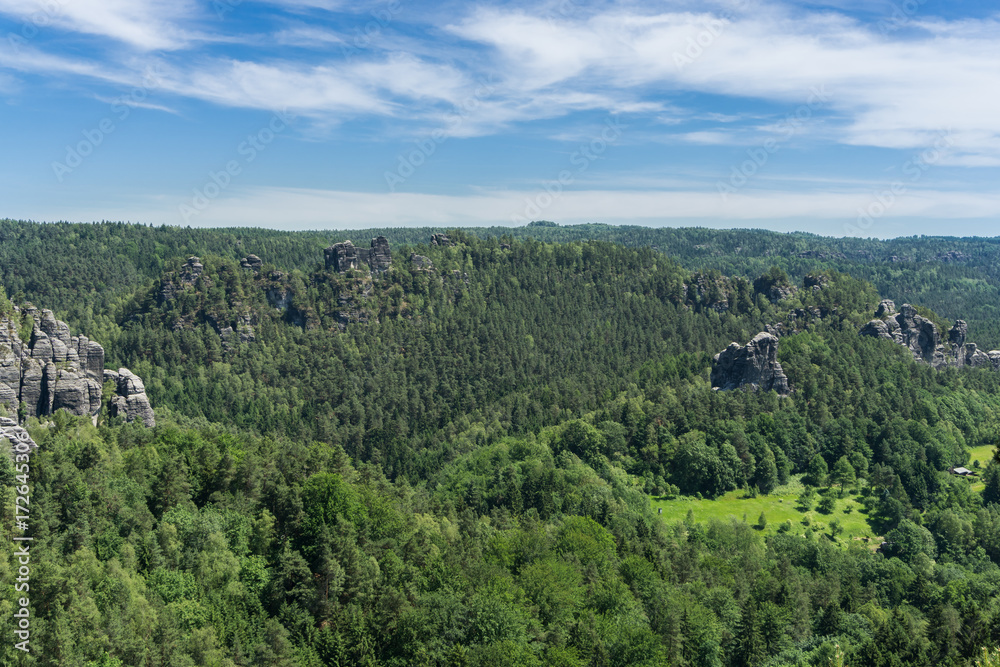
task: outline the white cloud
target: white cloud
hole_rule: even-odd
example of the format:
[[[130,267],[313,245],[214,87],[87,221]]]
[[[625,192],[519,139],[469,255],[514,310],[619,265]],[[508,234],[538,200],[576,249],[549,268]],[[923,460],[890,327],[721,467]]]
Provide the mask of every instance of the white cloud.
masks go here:
[[[23,0],[0,0],[0,12],[22,21],[24,25],[44,30],[51,26],[70,31],[110,38],[123,42],[136,49],[145,50],[177,49],[185,45],[192,37],[183,24],[199,13],[194,0],[43,0],[28,3]]]
[[[457,35],[489,46],[503,61],[509,81],[525,97],[540,89],[620,91],[634,97],[663,96],[680,90],[798,104],[805,102],[814,87],[823,86],[830,91],[829,109],[847,119],[838,136],[843,143],[894,148],[919,148],[928,137],[947,127],[955,128],[955,159],[1000,156],[1000,45],[1000,23],[994,20],[922,23],[923,36],[893,39],[839,14],[792,12],[772,3],[750,14],[721,19],[713,14],[678,12],[639,14],[627,9],[613,9],[583,17],[534,17],[520,10],[482,9],[449,28]]]

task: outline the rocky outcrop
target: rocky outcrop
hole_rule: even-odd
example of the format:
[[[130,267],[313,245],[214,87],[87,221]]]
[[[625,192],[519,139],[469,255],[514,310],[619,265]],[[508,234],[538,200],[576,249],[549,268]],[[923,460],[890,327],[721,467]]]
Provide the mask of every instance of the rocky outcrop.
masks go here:
[[[744,388],[767,391],[773,390],[783,397],[791,392],[787,378],[777,360],[778,339],[770,333],[762,332],[753,338],[745,347],[734,342],[725,350],[714,357],[711,375],[712,389],[729,390]]]
[[[117,395],[111,399],[109,410],[112,417],[120,416],[129,422],[140,421],[147,427],[155,426],[155,417],[141,379],[126,368],[121,368],[117,371],[104,370],[104,379],[115,383]]]
[[[365,266],[374,273],[386,272],[391,267],[391,255],[387,239],[382,235],[371,240],[370,248],[355,247],[350,240],[331,245],[324,250],[324,256],[326,268],[342,273],[350,269],[358,269]]]
[[[896,314],[896,310],[895,303],[891,300],[887,299],[883,299],[880,303],[876,311],[876,317],[881,318],[891,316]]]
[[[0,438],[6,439],[11,447],[15,447],[20,444],[26,445],[31,450],[37,449],[37,445],[26,430],[17,423],[15,419],[7,417],[0,417]],[[23,453],[23,446],[20,448]]]
[[[828,276],[821,274],[809,274],[804,277],[804,289],[815,291],[820,291],[828,286],[830,282],[830,280]]]
[[[860,335],[881,338],[888,340],[893,340],[893,337],[890,333],[887,325],[883,320],[875,319],[870,321],[860,330]]]
[[[966,341],[968,330],[968,324],[963,320],[957,320],[953,326],[949,331],[949,342],[954,345],[959,346],[963,346]]]
[[[178,277],[180,282],[186,285],[194,285],[200,275],[201,276],[204,270],[204,266],[201,262],[199,257],[195,256],[191,256],[181,268]]]
[[[428,257],[414,253],[410,257],[411,266],[414,270],[421,271],[430,271],[434,269],[432,262]]]
[[[101,409],[103,384],[105,380],[104,349],[97,343],[84,336],[72,336],[68,326],[55,318],[51,311],[27,307],[15,310],[13,317],[0,317],[0,417],[13,420],[52,415],[56,410],[64,409],[75,415],[95,417]],[[145,407],[140,411],[142,421],[151,427],[156,422],[144,391],[132,393],[142,397],[132,400],[133,405],[145,400]],[[29,321],[33,321],[32,332],[26,344],[18,329]],[[119,392],[119,397],[124,399],[131,395]]]
[[[957,320],[948,332],[947,342],[943,342],[937,326],[930,320],[919,315],[912,305],[904,303],[896,314],[894,302],[883,299],[875,313],[876,318],[868,322],[860,331],[861,335],[890,340],[910,350],[916,360],[923,361],[937,367],[950,366],[1000,369],[1000,351],[986,352],[978,348],[976,344],[967,341],[968,325],[964,320]]]
[[[448,236],[444,234],[433,234],[431,240],[431,245],[435,246],[444,247],[450,247],[454,245],[454,244]]]
[[[262,270],[263,263],[260,257],[250,253],[248,256],[241,259],[240,262],[242,269],[253,271],[256,276]]]

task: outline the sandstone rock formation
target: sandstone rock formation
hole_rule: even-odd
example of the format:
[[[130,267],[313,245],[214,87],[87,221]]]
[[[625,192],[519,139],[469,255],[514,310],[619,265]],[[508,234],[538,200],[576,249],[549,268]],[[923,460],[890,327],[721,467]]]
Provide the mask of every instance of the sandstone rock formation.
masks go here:
[[[324,255],[326,268],[342,273],[350,269],[357,269],[365,265],[374,273],[386,272],[391,264],[391,255],[387,239],[383,235],[371,240],[370,248],[356,247],[350,240],[334,244],[324,250]]]
[[[102,387],[106,374],[104,367],[104,348],[84,336],[72,336],[68,326],[55,318],[51,311],[27,307],[15,310],[13,317],[0,316],[0,417],[12,419],[47,416],[62,408],[78,416],[96,416],[102,405]],[[138,382],[126,387],[130,393],[122,393],[126,388],[118,386],[119,397],[127,400],[127,409],[120,412],[128,420],[141,419],[148,427],[155,424],[154,416],[144,389],[136,392],[135,387],[142,387],[142,381],[133,375]],[[33,324],[29,342],[25,343],[18,330],[30,317]]]
[[[897,314],[893,301],[883,299],[875,314],[877,318],[868,322],[860,331],[861,335],[891,340],[911,351],[916,360],[923,361],[936,367],[947,366],[967,366],[1000,369],[1000,351],[985,352],[979,349],[975,343],[967,342],[968,326],[964,320],[957,320],[948,332],[947,342],[943,342],[938,328],[932,321],[917,314],[916,310],[911,304],[903,304]]]
[[[432,234],[431,245],[435,246],[446,247],[450,247],[454,245],[454,244],[447,235],[443,234]]]
[[[252,270],[255,274],[258,274],[263,265],[261,258],[253,254],[249,254],[248,256],[240,260],[241,268],[248,270]]]
[[[146,394],[144,384],[141,379],[126,368],[120,368],[117,372],[110,370],[104,370],[103,375],[105,380],[112,380],[116,386],[116,396],[112,398],[110,405],[110,413],[112,417],[119,416],[130,422],[138,420],[142,421],[145,426],[150,427],[155,426],[155,417]]]
[[[37,445],[30,436],[27,431],[16,422],[13,418],[5,417],[0,417],[0,439],[5,438],[8,442],[10,447],[14,447],[22,443],[28,446],[30,450],[37,449]]]
[[[875,316],[881,318],[894,315],[896,314],[896,310],[895,303],[891,300],[887,299],[883,299],[878,306]]]
[[[789,382],[777,360],[778,339],[770,333],[762,332],[753,338],[745,347],[734,342],[725,350],[714,357],[711,375],[711,382],[713,389],[728,390],[743,388],[768,391],[773,389],[780,395],[784,396],[790,393]]]
[[[828,276],[821,274],[809,274],[804,277],[804,288],[810,290],[815,291],[819,291],[829,286],[830,280]]]
[[[428,271],[433,270],[433,265],[431,261],[428,257],[414,253],[410,257],[411,264],[414,270],[424,270]]]

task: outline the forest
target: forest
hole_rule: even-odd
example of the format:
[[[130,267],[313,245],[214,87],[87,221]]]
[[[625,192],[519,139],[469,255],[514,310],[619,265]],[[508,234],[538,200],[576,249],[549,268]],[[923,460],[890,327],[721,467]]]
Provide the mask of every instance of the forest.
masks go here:
[[[334,233],[1,221],[0,314],[30,301],[106,347],[108,368],[127,367],[143,378],[158,421],[151,430],[102,412],[96,421],[63,413],[26,424],[39,447],[28,465],[0,456],[6,558],[0,559],[3,664],[109,666],[537,665],[762,667],[840,665],[1000,665],[1000,372],[989,368],[933,368],[892,342],[857,335],[884,297],[909,302],[944,330],[960,317],[982,349],[1000,348],[1000,243],[991,238],[836,239],[750,230],[660,229],[539,223],[520,228],[366,230]],[[767,327],[781,328],[778,356],[793,392],[714,391],[709,380],[713,357],[733,341],[745,343]],[[681,498],[708,504],[730,496],[759,497],[801,487],[795,529],[747,515],[708,520],[657,514],[655,502]],[[32,652],[16,650],[14,498],[30,469]],[[389,238],[393,260],[387,273],[325,267],[322,248],[349,237],[360,245],[379,233]],[[881,543],[855,539],[824,517],[848,500]],[[948,471],[967,464],[978,474],[973,482]],[[448,233],[449,244],[430,244],[432,233]],[[977,468],[971,451],[994,452]],[[240,262],[252,253],[262,258],[258,269]],[[190,255],[204,268],[187,274]]]

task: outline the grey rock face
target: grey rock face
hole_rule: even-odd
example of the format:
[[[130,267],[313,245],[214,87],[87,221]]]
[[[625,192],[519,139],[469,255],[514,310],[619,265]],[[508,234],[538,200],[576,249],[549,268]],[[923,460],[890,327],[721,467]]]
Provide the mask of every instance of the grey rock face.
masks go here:
[[[241,260],[241,268],[254,271],[256,274],[261,270],[263,263],[260,257],[253,254],[250,254]]]
[[[877,319],[871,321],[861,329],[860,333],[861,335],[887,339],[888,340],[893,340],[893,336],[890,334],[888,326],[884,321]]]
[[[428,257],[412,253],[410,259],[412,266],[415,270],[423,270],[428,271],[433,269],[433,265],[431,261]]]
[[[145,426],[150,427],[155,426],[155,417],[147,396],[144,385],[141,379],[126,368],[120,368],[117,372],[109,370],[104,371],[105,380],[111,380],[115,382],[117,395],[112,399],[110,406],[111,416],[122,416],[127,422],[142,421]]]
[[[899,327],[899,331],[894,333],[894,338],[903,345],[912,351],[916,359],[926,361],[935,365],[939,365],[944,362],[943,351],[938,350],[941,341],[939,331],[934,323],[918,314],[915,308],[909,304],[903,304],[895,319]]]
[[[178,275],[179,281],[186,285],[193,285],[204,270],[204,266],[201,262],[199,257],[192,255],[182,267]]]
[[[880,303],[876,311],[876,317],[881,318],[891,316],[896,314],[896,310],[895,303],[891,300],[887,299],[883,299]]]
[[[324,250],[324,256],[326,268],[342,273],[350,269],[357,269],[366,265],[373,272],[377,273],[387,271],[391,264],[391,255],[387,239],[383,235],[371,240],[370,248],[356,247],[350,240],[334,244]]]
[[[17,422],[12,418],[0,416],[0,438],[5,438],[9,443],[12,448],[22,443],[28,446],[31,451],[37,449],[37,445],[23,427],[19,426]]]
[[[790,297],[795,294],[795,288],[791,286],[774,285],[768,290],[767,297],[771,303],[777,303],[780,301]]]
[[[949,331],[949,342],[955,345],[960,346],[964,345],[966,341],[968,329],[967,323],[963,320],[957,320],[953,326]]]
[[[988,357],[994,369],[1000,371],[1000,350],[993,350],[988,353]]]
[[[51,415],[55,410],[64,409],[75,415],[95,417],[101,409],[102,385],[105,378],[103,347],[84,336],[71,336],[69,328],[65,323],[55,319],[51,311],[30,309],[35,322],[30,343],[26,345],[22,342],[17,329],[19,318],[0,318],[0,416],[15,420],[20,406],[26,418]],[[143,392],[146,410],[140,410],[144,422],[153,425],[153,414]]]
[[[937,327],[933,322],[919,315],[911,304],[902,304],[899,314],[895,314],[895,306],[890,300],[882,300],[876,312],[876,318],[862,328],[859,334],[891,340],[909,349],[917,360],[926,362],[935,367],[949,366],[1000,369],[1000,351],[984,352],[976,344],[967,341],[968,325],[964,320],[957,320],[948,332],[947,343],[943,343]]]
[[[432,234],[431,245],[443,247],[450,247],[454,245],[454,244],[447,235],[443,234]]]
[[[714,357],[711,375],[711,384],[714,389],[731,390],[746,387],[756,390],[774,390],[780,395],[787,395],[791,392],[787,378],[777,360],[778,339],[769,333],[763,332],[753,338],[745,347],[734,342],[725,350]]]
[[[371,245],[368,262],[373,272],[384,272],[388,270],[391,264],[391,255],[388,242],[385,236],[379,236],[371,240]]]

